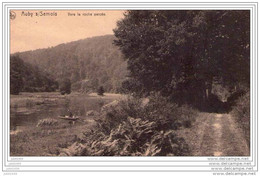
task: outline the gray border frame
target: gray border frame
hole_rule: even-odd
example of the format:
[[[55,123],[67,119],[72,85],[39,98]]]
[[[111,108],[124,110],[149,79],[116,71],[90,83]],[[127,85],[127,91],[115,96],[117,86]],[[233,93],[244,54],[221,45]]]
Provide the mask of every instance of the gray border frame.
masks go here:
[[[243,7],[247,6],[247,8],[252,7],[249,9],[255,13],[250,17],[256,20],[258,17],[258,2],[237,2],[239,3],[231,2],[194,2],[171,2],[173,3],[165,2],[161,2],[145,3],[141,2],[135,3],[128,2],[122,3],[92,2],[84,3],[80,2],[70,3],[58,3],[54,2],[50,3],[46,3],[42,2],[34,3],[29,2],[19,3],[11,2],[13,3],[7,3],[3,2],[2,5],[3,12],[2,13],[2,22],[9,24],[10,23],[6,19],[9,15],[8,11],[16,6],[23,7],[27,9],[38,9],[30,6],[35,6],[36,4],[39,6],[43,6],[46,8],[57,9],[59,11],[58,6],[63,5],[70,10],[72,5],[80,6],[86,6],[79,10],[87,9],[91,9],[92,5],[96,8],[101,5],[110,5],[116,9],[116,5],[122,6],[129,5],[133,5],[123,9],[129,9],[133,8],[140,7],[140,5],[151,5],[155,7],[162,4],[165,5],[178,6],[184,4],[193,4],[196,6],[201,7],[206,4],[214,5],[215,4],[219,5],[219,4],[231,5],[231,6],[235,4]],[[9,47],[9,36],[7,36],[8,32],[5,28],[2,34],[3,42],[2,40],[3,52],[3,61],[2,59],[3,69],[3,73],[2,77],[4,81],[7,77],[6,73],[9,69],[9,64],[4,58],[7,58],[9,62],[8,51]],[[4,156],[2,159],[4,165],[2,165],[2,170],[3,172],[5,167],[19,168],[20,167],[31,167],[27,165],[23,166],[19,165],[12,165],[14,164],[20,162],[70,162],[72,161],[46,161],[22,160],[8,160],[8,157],[4,151],[6,151],[7,147],[6,145],[3,145],[2,152],[2,156]],[[2,114],[3,114],[2,123],[2,139],[6,139],[7,134],[10,134],[6,130],[10,129],[3,124],[9,124],[9,119],[4,118],[8,108],[5,103],[9,94],[4,94],[5,92],[9,93],[7,87],[9,86],[5,85],[2,91],[3,98],[2,101],[3,105],[3,109]],[[258,154],[257,147],[258,145],[257,134],[252,133],[253,128],[251,128],[251,144],[254,140],[256,143],[255,151],[250,149],[251,153],[251,157],[254,153],[254,158],[252,160],[258,171],[258,162],[255,163],[258,159],[255,154]],[[254,81],[257,83],[257,78],[258,72],[257,67],[257,58],[254,66],[250,63],[251,71],[251,82]],[[112,162],[157,162],[159,161],[146,160],[148,161],[134,160],[130,161],[128,160],[124,161],[120,160],[116,161],[110,160],[105,161]],[[109,165],[96,165],[92,166],[86,165],[80,165],[76,167],[119,167],[121,166]],[[258,25],[257,21],[254,21],[253,31],[250,35],[256,37],[257,37],[257,33]],[[254,99],[254,103],[250,107],[257,111],[253,113],[255,118],[259,114],[256,107],[258,99]],[[217,161],[208,161],[210,160],[202,161],[195,161],[194,162],[249,162],[249,160],[241,161],[224,161],[219,160]],[[258,133],[257,119],[253,120],[251,115],[251,125]],[[254,46],[252,45],[254,48],[255,53],[251,53],[251,58],[254,56],[258,58],[257,48],[258,44],[258,40]],[[125,167],[157,167],[152,165],[130,165]],[[167,164],[162,167],[187,167],[187,165],[180,166],[176,166]],[[84,161],[81,160],[72,162],[76,162],[102,162],[100,161],[92,161],[94,160]],[[179,161],[165,160],[163,162],[188,162],[184,160]],[[254,95],[258,96],[257,89],[257,85],[256,83]],[[241,158],[239,157],[230,157],[227,156],[223,157],[217,157],[220,158]],[[191,167],[208,167],[206,166],[196,165]],[[257,71],[257,75],[252,74],[252,70]],[[163,170],[167,172],[171,171],[175,172],[175,170]],[[28,172],[25,170],[21,170],[18,172]],[[184,170],[187,172],[193,172],[196,170],[192,171]],[[105,170],[108,171],[119,171],[117,170]],[[253,93],[251,89],[251,100]],[[60,167],[55,165],[50,166],[53,167]],[[138,170],[128,170],[134,172]],[[218,167],[226,167],[224,166],[215,166]],[[49,167],[45,165],[41,167]],[[48,170],[40,170],[45,172]],[[4,67],[7,64],[8,68]],[[253,114],[252,110],[250,114]],[[253,125],[253,122],[257,122]],[[15,172],[12,169],[11,172]],[[207,166],[210,167],[215,167],[213,166]],[[254,147],[251,145],[252,149]],[[6,165],[10,163],[11,165]],[[69,167],[68,165],[64,167]],[[94,172],[95,170],[90,170]],[[102,170],[97,170],[99,172]],[[142,171],[147,171],[146,169]],[[160,172],[162,170],[157,170]],[[6,48],[6,44],[8,44]],[[12,164],[12,162],[16,162]],[[155,172],[154,170],[151,171]],[[137,171],[140,172],[140,170]],[[189,162],[193,161],[188,161]],[[10,170],[5,170],[6,171]]]

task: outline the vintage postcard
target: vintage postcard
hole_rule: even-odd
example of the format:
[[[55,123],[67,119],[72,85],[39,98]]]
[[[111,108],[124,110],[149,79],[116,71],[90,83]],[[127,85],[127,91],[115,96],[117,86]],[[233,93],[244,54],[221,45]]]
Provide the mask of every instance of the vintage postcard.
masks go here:
[[[138,159],[150,160],[157,159],[176,161],[180,160],[188,162],[187,158],[209,162],[209,158],[217,158],[217,162],[228,162],[222,157],[227,157],[234,162],[249,162],[255,152],[253,140],[254,120],[252,108],[252,95],[255,91],[252,74],[255,45],[252,39],[255,34],[253,15],[255,11],[249,8],[240,8],[235,5],[225,7],[224,3],[215,9],[202,6],[196,10],[184,5],[178,9],[178,4],[161,4],[162,8],[146,5],[136,8],[119,8],[115,4],[114,8],[91,8],[93,4],[86,4],[81,8],[60,8],[56,5],[51,8],[40,7],[36,8],[16,8],[11,6],[8,10],[8,40],[9,46],[6,61],[9,66],[8,72],[10,83],[7,89],[9,116],[4,122],[8,124],[6,131],[9,142],[6,148],[9,151],[7,157],[14,158],[44,158],[48,156],[48,160],[66,158],[66,162],[73,158],[82,159],[110,159],[133,159],[139,163]],[[225,168],[226,164],[218,167]]]
[[[211,11],[145,10],[120,10],[116,11],[84,10],[69,11],[65,10],[44,11],[26,10],[11,10],[10,15],[10,35],[11,39],[10,74],[11,111],[10,122],[10,133],[11,137],[10,152],[11,156],[43,156],[47,155],[92,156],[249,156],[250,130],[250,98],[249,94],[250,84],[250,11],[231,11],[227,10]]]

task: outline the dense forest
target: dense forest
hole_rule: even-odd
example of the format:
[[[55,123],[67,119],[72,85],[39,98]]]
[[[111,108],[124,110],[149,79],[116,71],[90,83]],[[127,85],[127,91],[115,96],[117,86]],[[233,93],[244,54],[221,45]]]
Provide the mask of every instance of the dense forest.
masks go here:
[[[11,81],[10,82],[10,93],[13,94],[20,94],[18,93],[22,91],[29,92],[48,92],[55,91],[58,87],[58,82],[54,80],[54,78],[49,74],[44,72],[37,67],[25,62],[19,58],[20,57],[15,55],[10,57],[10,77]]]
[[[58,46],[45,49],[38,49],[38,50],[16,53],[13,55],[19,56],[25,63],[29,63],[34,66],[36,66],[43,72],[51,75],[56,82],[59,82],[65,78],[70,79],[72,86],[72,91],[78,91],[83,92],[96,91],[101,85],[106,92],[118,92],[121,86],[121,82],[124,80],[127,73],[126,62],[122,59],[122,55],[118,48],[112,44],[115,37],[112,35],[105,36],[95,37],[59,45]],[[26,82],[23,86],[27,86]]]
[[[125,18],[118,22],[118,27],[114,31],[117,38],[114,43],[119,46],[127,61],[130,74],[129,80],[124,82],[123,87],[128,90],[140,95],[148,95],[152,92],[159,92],[164,96],[169,97],[176,102],[192,104],[198,107],[204,107],[208,105],[213,101],[214,106],[218,104],[218,97],[212,94],[212,86],[216,84],[226,88],[231,93],[248,90],[250,82],[250,49],[249,45],[250,41],[250,24],[249,20],[250,15],[249,11],[167,11],[129,11],[125,13]]]

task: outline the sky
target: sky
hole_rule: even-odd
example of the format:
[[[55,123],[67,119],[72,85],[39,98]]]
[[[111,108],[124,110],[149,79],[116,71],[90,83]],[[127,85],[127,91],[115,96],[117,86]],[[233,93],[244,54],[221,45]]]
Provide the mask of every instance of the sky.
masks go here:
[[[123,18],[124,11],[121,10],[117,11],[108,10],[104,11],[98,10],[77,10],[73,11],[57,10],[42,11],[24,10],[14,10],[10,13],[12,13],[14,18],[10,19],[10,37],[11,43],[10,52],[12,53],[33,50],[41,48],[46,48],[60,44],[87,38],[95,36],[100,36],[109,34],[113,34],[113,29],[116,28],[116,22]]]

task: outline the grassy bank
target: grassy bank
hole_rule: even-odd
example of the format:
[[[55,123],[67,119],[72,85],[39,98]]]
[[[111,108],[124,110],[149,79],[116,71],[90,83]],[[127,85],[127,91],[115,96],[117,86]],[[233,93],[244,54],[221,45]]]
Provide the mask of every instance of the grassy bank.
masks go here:
[[[31,107],[36,105],[40,105],[46,103],[52,103],[50,102],[56,103],[58,99],[61,99],[66,97],[59,94],[61,93],[55,92],[49,93],[44,92],[36,93],[31,93],[23,92],[18,95],[10,95],[10,107],[12,108],[27,107]]]
[[[73,125],[72,125],[65,121],[60,120],[58,125],[46,127],[38,127],[32,128],[28,130],[20,132],[14,135],[11,135],[10,140],[11,144],[10,148],[11,156],[40,156],[57,155],[57,149],[63,147],[67,147],[76,141],[76,136],[83,131],[89,128],[94,124],[90,119],[88,122],[80,121],[82,122],[77,122]]]
[[[248,91],[246,94],[241,97],[236,101],[236,105],[232,107],[234,108],[233,109],[231,113],[236,117],[236,121],[238,122],[240,128],[242,128],[245,137],[247,141],[248,146],[250,146],[250,94]]]
[[[25,116],[27,121],[36,119],[37,114],[42,116],[46,113],[46,119],[57,121],[57,123],[44,126],[37,126],[37,122],[24,127],[20,131],[20,128],[10,132],[11,147],[10,145],[11,156],[36,156],[57,155],[57,150],[60,148],[65,148],[72,144],[77,140],[77,136],[88,129],[92,129],[94,123],[92,116],[86,115],[88,111],[100,111],[102,106],[122,97],[121,95],[111,94],[104,94],[106,95],[101,97],[94,94],[79,94],[75,93],[68,95],[61,95],[58,93],[23,93],[20,95],[11,95],[11,111],[16,113],[16,120],[22,121]],[[69,107],[73,114],[80,116],[80,120],[76,121],[75,124],[70,124],[68,121],[60,119],[51,113],[44,112],[46,108],[55,110],[59,106],[63,107],[66,102],[70,103]],[[35,110],[40,110],[39,112],[35,113]],[[22,116],[18,115],[22,112]],[[47,116],[51,114],[51,117]]]

